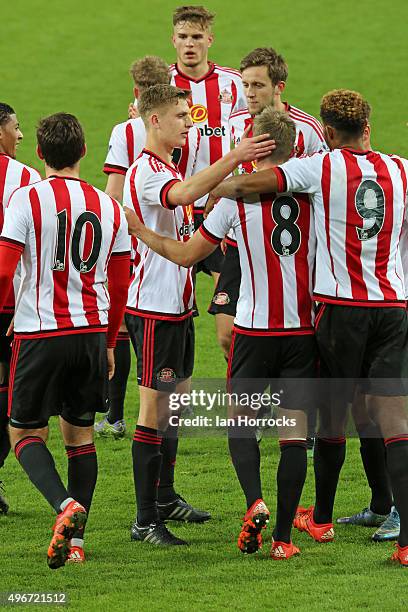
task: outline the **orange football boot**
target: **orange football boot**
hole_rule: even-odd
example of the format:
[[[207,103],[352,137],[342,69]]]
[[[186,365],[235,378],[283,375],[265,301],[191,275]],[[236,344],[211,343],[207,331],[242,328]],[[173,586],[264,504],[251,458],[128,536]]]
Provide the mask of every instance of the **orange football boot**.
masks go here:
[[[84,549],[81,547],[75,546],[71,546],[69,554],[67,558],[66,563],[84,563],[85,561],[85,556]]]
[[[64,565],[70,552],[70,541],[75,531],[83,529],[86,523],[87,515],[85,508],[79,503],[73,500],[66,507],[64,511],[57,516],[53,529],[54,533],[49,546],[47,561],[50,569],[56,569]]]
[[[310,506],[309,508],[298,507],[293,523],[293,526],[300,531],[306,531],[316,542],[331,542],[334,538],[334,534],[333,523],[321,524],[314,523],[313,514],[314,506]]]
[[[288,543],[277,541],[272,540],[272,545],[270,553],[270,557],[275,560],[279,560],[288,559],[293,556],[300,554],[300,549],[294,546],[292,542]]]
[[[265,529],[269,521],[270,513],[266,505],[262,499],[259,499],[254,502],[245,515],[243,521],[244,520],[238,540],[238,546],[241,551],[246,554],[251,554],[257,552],[262,546],[262,538],[261,533],[262,529]]]
[[[397,543],[395,544],[396,548],[395,552],[392,554],[391,559],[393,561],[397,561],[404,567],[408,567],[408,546],[402,547]]]

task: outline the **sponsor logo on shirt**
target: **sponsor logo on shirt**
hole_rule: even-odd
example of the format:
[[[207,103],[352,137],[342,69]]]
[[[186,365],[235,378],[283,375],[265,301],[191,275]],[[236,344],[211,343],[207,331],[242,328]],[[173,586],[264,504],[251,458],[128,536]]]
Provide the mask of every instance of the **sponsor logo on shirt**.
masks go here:
[[[208,119],[208,111],[206,107],[200,104],[195,104],[190,108],[191,118],[194,123],[202,123]],[[221,137],[226,135],[226,130],[225,126],[216,127],[212,127],[205,125],[199,128],[201,136],[211,137],[213,136],[217,137]]]
[[[191,118],[194,123],[201,123],[207,120],[208,118],[208,111],[206,107],[200,104],[195,104],[190,108]]]

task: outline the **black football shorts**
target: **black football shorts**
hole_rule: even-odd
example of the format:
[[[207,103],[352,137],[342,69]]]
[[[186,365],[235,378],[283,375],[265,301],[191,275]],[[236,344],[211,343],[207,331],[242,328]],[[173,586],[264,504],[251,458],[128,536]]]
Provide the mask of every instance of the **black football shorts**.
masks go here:
[[[19,428],[34,429],[46,426],[50,416],[60,415],[71,424],[79,426],[89,426],[93,424],[96,412],[106,412],[108,407],[108,383],[106,337],[106,333],[86,333],[27,339],[14,339],[10,371],[9,398],[9,409],[10,425]]]
[[[316,342],[313,334],[304,335],[258,336],[242,334],[237,331],[233,331],[228,367],[228,389],[230,393],[244,394],[262,393],[270,384],[272,392],[280,393],[280,406],[285,409],[292,409],[308,411],[314,404],[314,398],[317,356]]]
[[[137,357],[137,379],[139,385],[166,392],[173,392],[176,385],[192,375],[194,364],[194,342],[195,342],[193,317],[189,317],[181,321],[172,321],[146,318],[126,313],[125,320],[129,335]]]
[[[238,248],[227,244],[227,249],[222,264],[220,274],[208,312],[213,315],[218,314],[225,314],[235,317],[241,281],[241,272]]]

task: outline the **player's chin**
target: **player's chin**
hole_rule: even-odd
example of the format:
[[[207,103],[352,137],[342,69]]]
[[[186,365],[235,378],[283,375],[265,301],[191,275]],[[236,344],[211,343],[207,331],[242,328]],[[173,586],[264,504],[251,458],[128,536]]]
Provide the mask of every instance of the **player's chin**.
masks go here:
[[[187,140],[188,132],[186,133],[180,134],[180,136],[178,140],[178,144],[174,146],[176,147],[183,147],[185,144]]]

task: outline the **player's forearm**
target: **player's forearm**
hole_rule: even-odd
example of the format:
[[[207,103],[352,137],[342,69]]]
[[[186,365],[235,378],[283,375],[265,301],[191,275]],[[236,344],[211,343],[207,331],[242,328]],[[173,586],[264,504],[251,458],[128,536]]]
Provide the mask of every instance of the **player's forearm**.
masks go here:
[[[108,269],[108,290],[110,295],[111,303],[108,318],[107,347],[111,349],[115,347],[117,335],[123,318],[127,301],[129,282],[130,254],[125,255],[112,256],[109,262]]]
[[[125,178],[125,175],[117,173],[112,173],[108,175],[108,180],[106,185],[105,192],[111,197],[121,202],[123,197],[123,190]]]
[[[257,173],[241,175],[228,178],[211,190],[211,195],[215,198],[221,198],[221,197],[233,199],[256,193],[265,193],[278,191],[278,182],[276,174],[269,169]]]
[[[187,179],[183,182],[177,183],[171,188],[168,194],[168,200],[171,205],[186,205],[190,204],[208,193],[229,175],[239,165],[240,161],[238,154],[232,150],[212,165],[193,176]]]
[[[23,247],[12,242],[5,241],[0,243],[0,310],[4,305],[10,293],[12,286],[15,271],[19,260],[23,251]]]
[[[189,267],[195,263],[193,260],[189,251],[189,243],[182,242],[160,235],[143,225],[138,230],[134,235],[143,242],[151,249],[158,254],[174,263],[185,267]]]

